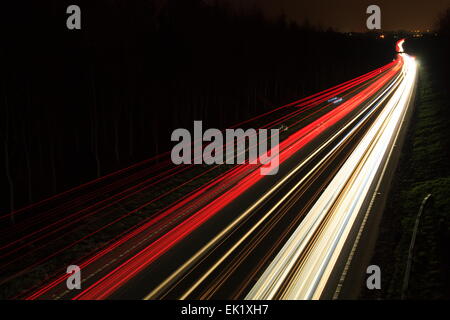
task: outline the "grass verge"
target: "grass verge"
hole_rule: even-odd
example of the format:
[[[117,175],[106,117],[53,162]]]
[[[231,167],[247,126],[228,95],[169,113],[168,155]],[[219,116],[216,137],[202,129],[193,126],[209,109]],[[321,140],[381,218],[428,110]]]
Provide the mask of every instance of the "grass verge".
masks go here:
[[[400,299],[410,243],[416,218],[422,201],[430,192],[433,196],[432,200],[426,208],[420,222],[414,253],[414,257],[407,295],[407,299],[445,299],[450,297],[450,251],[448,247],[450,240],[450,168],[449,153],[450,147],[449,104],[446,97],[447,92],[436,83],[433,77],[433,71],[426,65],[422,65],[420,72],[415,113],[408,134],[386,208],[381,223],[379,237],[371,264],[379,265],[382,272],[382,289],[376,291],[362,290],[361,299]]]

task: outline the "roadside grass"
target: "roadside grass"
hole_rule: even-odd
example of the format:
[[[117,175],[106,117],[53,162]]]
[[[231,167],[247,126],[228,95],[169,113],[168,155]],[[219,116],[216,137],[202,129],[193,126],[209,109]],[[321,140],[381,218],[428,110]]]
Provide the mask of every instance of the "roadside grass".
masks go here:
[[[426,207],[420,222],[415,248],[407,299],[442,299],[450,297],[450,248],[450,162],[448,157],[450,144],[449,104],[446,98],[446,91],[433,81],[433,71],[423,64],[420,71],[415,113],[407,137],[400,161],[380,228],[379,237],[371,263],[381,266],[382,275],[382,289],[375,292],[362,289],[361,299],[400,299],[410,243],[416,218],[422,201],[428,194],[432,194],[432,199]]]

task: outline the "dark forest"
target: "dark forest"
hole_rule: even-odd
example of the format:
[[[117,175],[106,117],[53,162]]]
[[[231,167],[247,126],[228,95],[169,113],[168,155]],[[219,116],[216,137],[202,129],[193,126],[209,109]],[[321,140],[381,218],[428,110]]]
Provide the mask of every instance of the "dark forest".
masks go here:
[[[376,34],[344,34],[318,28],[307,23],[295,24],[282,16],[275,20],[266,19],[257,9],[239,13],[223,5],[208,5],[199,0],[79,1],[82,8],[82,30],[68,31],[65,24],[68,1],[54,0],[44,3],[36,1],[16,2],[4,11],[2,19],[10,29],[1,50],[2,60],[7,63],[2,67],[1,92],[1,180],[0,210],[4,214],[170,149],[170,133],[178,127],[191,128],[193,120],[208,119],[207,127],[224,128],[238,121],[329,87],[381,66],[394,58],[393,39],[379,39]]]

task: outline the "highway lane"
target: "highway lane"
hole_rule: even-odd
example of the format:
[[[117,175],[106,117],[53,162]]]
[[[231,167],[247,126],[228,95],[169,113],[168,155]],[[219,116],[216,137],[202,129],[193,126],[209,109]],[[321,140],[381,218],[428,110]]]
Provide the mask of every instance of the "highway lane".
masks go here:
[[[295,169],[288,170],[289,180],[282,183],[270,200],[254,209],[249,218],[235,227],[229,228],[229,234],[215,247],[209,249],[207,254],[187,270],[175,281],[170,286],[166,282],[160,290],[153,290],[146,298],[193,299],[236,299],[243,298],[244,294],[287,239],[295,226],[299,224],[322,191],[342,164],[373,119],[380,111],[383,104],[389,93],[377,100],[367,104],[365,108],[344,127],[333,128],[331,137],[314,152],[309,153],[308,157],[298,165],[298,159],[293,160],[288,166],[295,165]]]
[[[415,60],[405,54],[401,54],[405,62],[403,73],[403,79],[384,109],[349,158],[300,225],[252,289],[247,295],[247,299],[318,299],[322,297],[334,268],[356,220],[364,210],[364,205],[367,201],[376,176],[382,169],[383,161],[388,153],[403,122],[413,91],[416,78],[417,66]]]
[[[320,298],[335,263],[347,238],[342,236],[348,234],[366,198],[361,192],[367,192],[378,169],[376,164],[380,164],[384,154],[382,150],[388,146],[388,142],[396,128],[401,124],[399,120],[409,103],[411,88],[415,80],[415,74],[412,59],[405,57],[408,61],[407,69],[403,71],[389,92],[389,98],[383,109],[355,149],[350,151],[350,156],[336,175],[330,172],[324,177],[335,177],[309,213],[307,209],[309,204],[303,202],[303,210],[298,213],[296,217],[306,217],[294,233],[250,292],[246,297],[250,299],[303,299]],[[199,272],[194,272],[191,268],[198,268],[199,264],[192,266],[195,261],[189,261],[185,269],[176,271],[170,282],[167,281],[152,291],[146,298],[192,298],[196,299],[217,298],[240,298],[246,289],[242,282],[234,281],[239,285],[237,293],[230,296],[230,276],[235,275],[238,264],[247,267],[259,260],[255,257],[255,242],[269,238],[267,229],[273,229],[277,219],[272,213],[278,205],[282,214],[292,211],[294,204],[299,202],[299,193],[304,194],[305,190],[311,190],[313,185],[302,179],[292,190],[293,202],[285,196],[270,210],[262,208],[266,214],[256,222],[250,222],[251,229],[243,235],[235,236],[239,240],[222,252],[209,253],[200,263],[205,263],[210,256],[221,257],[217,260]],[[343,173],[353,173],[358,170],[359,176],[347,180],[346,190],[347,198],[341,195],[340,204],[330,201],[329,197],[340,193]],[[367,158],[372,161],[358,168],[357,164],[363,151],[373,144],[374,132],[378,133],[377,148]],[[250,238],[253,232],[268,218],[267,227]],[[318,184],[320,171],[309,171],[315,176],[314,185]],[[273,237],[275,244],[271,249],[276,252],[276,245],[283,241]],[[255,272],[247,277],[247,286],[255,276]],[[318,193],[330,181],[324,178],[324,184],[320,185]],[[324,255],[330,262],[324,268],[323,263]],[[348,222],[335,230],[334,224]],[[226,260],[231,254],[236,254],[227,265]],[[220,289],[226,283],[227,289],[220,295]],[[324,205],[334,209],[331,214],[325,209]],[[262,250],[272,247],[266,243],[262,246]],[[194,280],[189,280],[185,273],[191,274]],[[251,258],[246,261],[242,258],[243,254]],[[352,213],[351,217],[346,219],[346,212]],[[238,247],[247,242],[247,248]],[[179,296],[180,285],[184,292]],[[339,164],[334,163],[333,168],[339,168]],[[331,246],[330,239],[337,241]],[[269,260],[270,252],[263,261]],[[289,221],[294,226],[297,220]],[[332,230],[340,236],[333,236]],[[297,271],[300,265],[303,272]],[[183,281],[191,284],[181,285]],[[367,178],[367,171],[372,175]],[[261,270],[261,265],[254,270]],[[363,132],[364,128],[357,128]],[[324,236],[320,235],[328,230]],[[205,288],[201,288],[203,281]],[[221,241],[220,246],[225,244]],[[238,233],[233,229],[233,233]]]
[[[252,187],[219,209],[217,213],[191,231],[185,238],[156,258],[155,262],[148,265],[130,278],[119,268],[137,256],[135,252],[142,252],[149,242],[158,241],[148,238],[149,230],[125,239],[122,250],[118,254],[116,250],[89,265],[89,269],[84,269],[84,285],[94,287],[100,282],[102,288],[92,296],[81,295],[76,298],[186,298],[190,297],[213,298],[242,297],[246,289],[256,278],[270,259],[287,238],[329,182],[333,175],[353,149],[365,129],[381,109],[390,92],[388,88],[395,85],[399,80],[399,74],[395,72],[396,76],[360,100],[358,106],[338,121],[325,128],[322,122],[308,129],[317,134],[317,141],[308,141],[302,136],[290,141],[284,151],[290,153],[281,167],[280,174],[275,177],[267,177],[248,185]],[[67,292],[61,284],[47,292],[40,298],[73,298],[73,293]],[[168,278],[193,257],[197,257],[196,265],[191,264],[167,284],[163,280]],[[211,240],[216,238],[220,240],[207,250],[201,251]],[[241,248],[246,239],[253,238],[254,233],[256,240]],[[252,207],[251,213],[242,215],[242,209]],[[114,272],[119,275],[119,283],[112,281]],[[301,151],[293,147],[303,139]],[[277,208],[264,214],[276,202]],[[244,173],[245,178],[236,175],[237,181],[249,178]],[[243,286],[239,285],[243,276],[247,284]],[[155,290],[162,282],[164,290]],[[249,275],[245,269],[249,267],[253,267]],[[302,188],[293,187],[301,181]],[[255,205],[255,199],[265,198]],[[112,290],[108,289],[116,284],[121,284]],[[218,270],[222,271],[220,276],[214,275]],[[282,196],[294,190],[287,198]],[[242,217],[238,222],[234,223],[236,217]],[[240,183],[232,182],[233,188]],[[271,192],[274,186],[278,186],[275,191]],[[155,287],[149,295],[149,289]],[[273,238],[274,245],[270,246]],[[202,253],[198,256],[199,248]],[[283,197],[283,201],[276,200]],[[213,284],[209,283],[213,277]]]
[[[337,299],[357,299],[362,289],[366,289],[366,285],[365,280],[367,276],[366,269],[370,263],[374,248],[378,237],[379,227],[390,192],[392,182],[397,170],[403,146],[411,119],[414,112],[414,105],[417,86],[416,82],[409,107],[406,111],[400,127],[396,134],[395,139],[385,159],[383,168],[376,179],[378,180],[374,188],[370,191],[372,195],[366,209],[365,213],[361,216],[359,226],[357,226],[350,237],[347,250],[348,254],[343,256],[340,262],[340,266],[335,273],[334,278],[330,280],[329,290],[323,294],[328,298]],[[399,52],[403,52],[402,43],[401,42]]]
[[[219,220],[227,220],[220,223],[214,218],[209,221],[190,236],[189,241],[178,244],[176,249],[172,250],[159,259],[158,262],[147,268],[142,274],[137,276],[126,285],[119,289],[117,294],[112,296],[112,298],[117,297],[123,298],[126,297],[140,297],[139,288],[142,288],[141,282],[150,285],[157,282],[159,278],[163,277],[170,269],[175,267],[185,258],[192,256],[192,252],[196,252],[191,247],[197,247],[206,241],[204,239],[215,234],[220,233],[221,226],[230,222],[232,217],[236,216],[237,210],[242,210],[243,207],[251,204],[255,196],[262,194],[266,194],[266,185],[273,185],[274,181],[268,183],[266,179],[265,183],[259,186],[255,185],[252,189],[250,196],[240,198],[240,202],[232,203],[217,216]],[[311,150],[304,150],[304,154],[299,154],[300,159],[312,154]],[[293,164],[298,164],[298,158],[292,159],[292,163],[286,166],[286,172],[290,171],[289,167]],[[258,189],[262,190],[260,193]]]

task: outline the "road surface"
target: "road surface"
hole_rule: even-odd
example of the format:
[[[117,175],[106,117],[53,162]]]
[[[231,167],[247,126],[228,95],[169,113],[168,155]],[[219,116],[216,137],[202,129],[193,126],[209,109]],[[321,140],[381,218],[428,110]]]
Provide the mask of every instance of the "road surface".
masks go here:
[[[19,298],[32,299],[319,299],[338,297],[346,280],[355,245],[355,240],[360,238],[379,187],[410,106],[416,79],[417,67],[415,59],[400,52],[396,60],[367,74],[317,94],[272,111],[238,125],[258,123],[263,128],[289,127],[279,145],[280,170],[273,176],[261,176],[259,165],[248,164],[229,167],[212,177],[213,167],[194,175],[192,179],[209,178],[203,184],[107,242],[97,250],[76,262],[81,268],[82,290],[68,290],[66,284],[67,275],[62,269]],[[163,162],[151,167],[144,162],[114,175],[70,191],[64,195],[36,205],[41,212],[17,225],[18,234],[5,233],[0,251],[2,259],[1,268],[5,270],[20,261],[22,253],[32,255],[33,263],[5,278],[3,282],[14,281],[33,268],[59,256],[99,231],[95,230],[79,239],[67,237],[74,222],[112,217],[117,211],[116,204],[131,206],[126,213],[100,224],[100,229],[109,227],[157,202],[160,198],[146,199],[156,185],[192,169],[183,167],[172,167]],[[45,251],[47,243],[65,240],[60,247],[52,252]],[[63,210],[70,219],[55,219]],[[65,260],[69,266],[75,262],[69,257]],[[402,52],[402,42],[398,42],[397,49]]]

